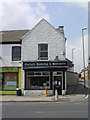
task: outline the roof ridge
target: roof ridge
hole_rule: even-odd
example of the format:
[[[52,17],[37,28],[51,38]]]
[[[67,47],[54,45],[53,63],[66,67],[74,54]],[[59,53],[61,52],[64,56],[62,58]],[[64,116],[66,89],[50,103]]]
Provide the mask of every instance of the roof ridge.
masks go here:
[[[4,30],[0,31],[1,32],[6,32],[17,31],[26,31],[31,29],[16,29],[18,30],[14,29],[16,30]]]

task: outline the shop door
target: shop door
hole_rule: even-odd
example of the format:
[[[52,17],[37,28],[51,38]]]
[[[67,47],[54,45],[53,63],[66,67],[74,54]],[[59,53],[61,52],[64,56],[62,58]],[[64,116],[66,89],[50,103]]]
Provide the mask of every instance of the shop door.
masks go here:
[[[62,76],[54,76],[54,94],[55,96],[55,91],[57,88],[58,94],[59,95],[63,94],[62,93]]]

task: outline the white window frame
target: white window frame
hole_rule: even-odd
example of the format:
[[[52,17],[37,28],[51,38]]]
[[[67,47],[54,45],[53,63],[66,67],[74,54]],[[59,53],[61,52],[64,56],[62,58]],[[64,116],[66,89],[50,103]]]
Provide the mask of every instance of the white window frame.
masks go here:
[[[22,53],[21,56],[21,60],[19,61],[12,61],[12,47],[13,47],[17,46],[18,48],[18,46],[21,47],[21,54],[22,52],[22,46],[19,44],[13,44],[15,45],[11,45],[10,49],[11,47],[10,54],[11,52],[10,57],[10,61],[13,62],[19,63],[17,62],[21,63],[22,57]]]
[[[48,61],[49,60],[49,47],[48,43],[38,43],[38,61]],[[48,50],[45,52],[48,52],[48,56],[47,59],[42,59],[43,58],[47,58],[45,57],[40,57],[41,59],[39,59],[39,49],[39,45],[43,45],[41,44],[47,44],[48,48]],[[42,52],[43,52],[43,51],[42,50]]]

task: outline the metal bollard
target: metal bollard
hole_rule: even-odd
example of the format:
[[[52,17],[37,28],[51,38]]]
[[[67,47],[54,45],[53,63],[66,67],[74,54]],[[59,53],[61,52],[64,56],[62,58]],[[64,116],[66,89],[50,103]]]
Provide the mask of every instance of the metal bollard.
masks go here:
[[[55,100],[58,100],[58,92],[56,88],[55,93]]]

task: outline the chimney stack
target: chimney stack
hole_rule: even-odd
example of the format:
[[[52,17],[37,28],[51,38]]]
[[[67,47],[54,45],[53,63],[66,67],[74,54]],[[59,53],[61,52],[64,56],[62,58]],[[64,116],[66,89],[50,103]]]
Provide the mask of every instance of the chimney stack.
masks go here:
[[[64,35],[64,26],[59,26],[58,29],[60,32],[61,33]]]

